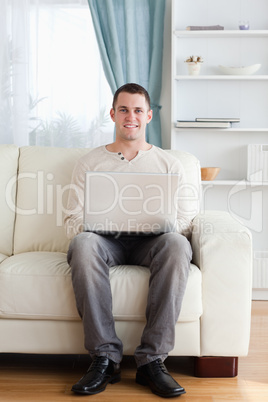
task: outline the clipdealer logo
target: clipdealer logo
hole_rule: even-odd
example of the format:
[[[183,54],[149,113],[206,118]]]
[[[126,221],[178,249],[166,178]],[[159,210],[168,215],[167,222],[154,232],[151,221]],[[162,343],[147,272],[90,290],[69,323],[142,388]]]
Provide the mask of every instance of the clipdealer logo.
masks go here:
[[[72,184],[57,184],[57,179],[53,173],[40,170],[35,172],[27,171],[15,174],[11,177],[6,186],[5,193],[5,200],[7,205],[10,210],[18,215],[23,216],[45,215],[52,216],[57,226],[62,226],[64,214],[68,214],[67,205],[68,197],[70,190],[76,194],[78,201],[75,210],[73,208],[72,213],[83,213],[84,195],[78,187]],[[134,185],[130,184],[121,189],[117,186],[116,181],[110,179],[115,195],[113,204],[105,207],[102,212],[114,207],[118,204],[122,212],[128,213],[131,218],[145,211],[148,216],[156,216],[163,213],[164,202],[169,202],[168,211],[170,211],[173,204],[177,202],[178,198],[183,201],[183,205],[191,206],[184,209],[181,203],[179,213],[192,215],[198,212],[199,192],[194,186],[186,184],[182,190],[186,190],[171,196],[170,191],[166,191],[157,184],[150,184],[146,187],[148,191],[153,191],[149,197],[144,193],[138,184]],[[105,200],[108,189],[104,187],[104,194],[103,199]],[[130,207],[130,203],[135,203],[134,209]],[[131,227],[134,223],[130,219]],[[94,213],[98,214],[97,209]],[[82,225],[82,222],[76,224]]]
[[[43,215],[56,215],[56,226],[63,226],[63,214],[67,212],[66,206],[67,204],[67,199],[70,189],[77,189],[71,184],[65,185],[55,184],[54,180],[55,178],[53,174],[42,171],[35,172],[25,172],[11,177],[6,186],[5,197],[6,202],[10,210],[18,215],[24,216]],[[19,187],[23,187],[18,198],[16,192]]]
[[[236,220],[251,230],[257,233],[261,233],[263,229],[263,203],[264,191],[262,187],[262,180],[258,181],[254,180],[256,173],[248,180],[240,180],[230,187],[226,193],[224,202],[225,210]],[[210,195],[207,193],[215,188],[212,181],[212,183],[206,186],[203,192],[203,204],[202,208],[205,212],[207,208],[207,199]],[[224,210],[222,206],[221,210]]]

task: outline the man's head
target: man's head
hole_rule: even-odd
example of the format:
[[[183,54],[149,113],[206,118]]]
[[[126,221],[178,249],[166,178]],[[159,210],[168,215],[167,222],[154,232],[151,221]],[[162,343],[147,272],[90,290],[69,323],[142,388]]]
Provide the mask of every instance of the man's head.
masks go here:
[[[150,99],[146,90],[138,84],[125,84],[117,90],[114,96],[113,106],[110,112],[111,118],[115,122],[116,132],[116,141],[134,141],[145,142],[146,130],[147,124],[151,121],[153,112],[150,108]]]
[[[118,88],[114,95],[112,107],[113,107],[114,110],[118,99],[118,97],[121,92],[125,92],[131,94],[139,94],[144,96],[147,104],[148,104],[148,110],[152,109],[151,108],[150,103],[150,97],[146,89],[139,85],[135,83],[128,83]]]

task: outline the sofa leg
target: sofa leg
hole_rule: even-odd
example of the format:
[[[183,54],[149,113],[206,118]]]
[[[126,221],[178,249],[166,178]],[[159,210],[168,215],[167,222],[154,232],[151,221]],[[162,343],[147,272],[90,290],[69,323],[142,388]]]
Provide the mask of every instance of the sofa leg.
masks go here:
[[[238,372],[238,357],[195,357],[194,370],[194,375],[197,377],[233,377],[237,376]]]

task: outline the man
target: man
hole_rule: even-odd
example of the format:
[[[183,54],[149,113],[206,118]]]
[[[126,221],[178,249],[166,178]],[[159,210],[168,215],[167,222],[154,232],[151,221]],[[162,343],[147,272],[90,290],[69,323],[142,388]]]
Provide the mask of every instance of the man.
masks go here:
[[[190,262],[192,255],[191,247],[187,237],[190,232],[190,222],[187,216],[185,205],[180,201],[176,232],[152,236],[112,236],[83,232],[83,209],[85,172],[89,170],[106,171],[179,173],[180,186],[184,183],[184,171],[179,161],[161,149],[147,143],[145,137],[146,126],[152,119],[149,95],[144,88],[136,84],[126,84],[119,88],[114,95],[113,106],[110,112],[111,117],[115,124],[116,132],[115,141],[109,145],[96,148],[80,159],[74,169],[72,183],[68,204],[68,213],[65,218],[67,234],[71,241],[68,253],[68,261],[71,267],[73,285],[78,311],[83,321],[85,340],[85,346],[93,360],[87,372],[72,388],[73,392],[90,395],[104,391],[108,383],[120,382],[120,366],[123,350],[122,342],[116,335],[112,313],[112,298],[109,277],[109,267],[122,264],[147,266],[151,273],[146,314],[146,323],[140,343],[135,352],[137,367],[136,382],[150,387],[153,393],[163,397],[178,396],[186,392],[169,374],[163,362],[173,348],[175,327],[178,318],[187,281]]]

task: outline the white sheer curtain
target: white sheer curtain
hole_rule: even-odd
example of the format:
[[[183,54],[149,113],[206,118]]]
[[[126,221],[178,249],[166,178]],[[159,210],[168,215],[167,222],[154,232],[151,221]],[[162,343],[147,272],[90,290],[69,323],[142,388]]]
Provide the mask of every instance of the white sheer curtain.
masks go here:
[[[37,145],[71,147],[92,147],[111,142],[113,138],[113,124],[109,116],[112,99],[111,91],[104,75],[87,0],[0,0],[0,143],[14,143],[18,145]]]

